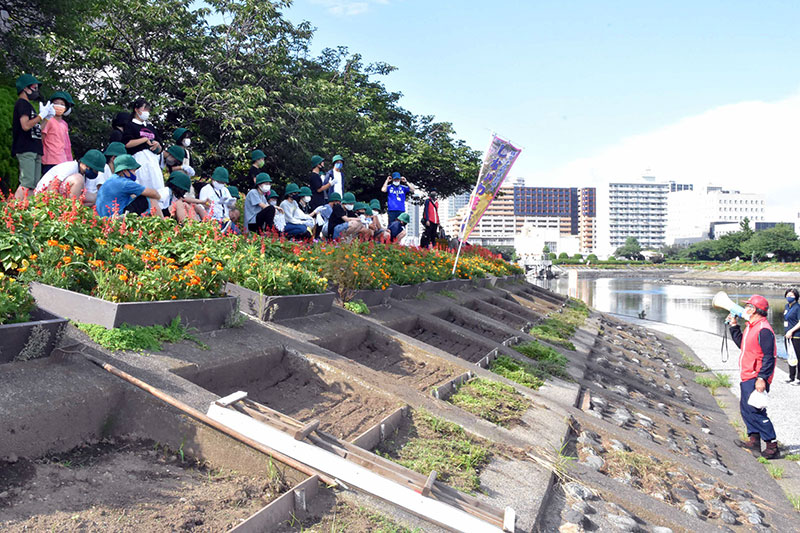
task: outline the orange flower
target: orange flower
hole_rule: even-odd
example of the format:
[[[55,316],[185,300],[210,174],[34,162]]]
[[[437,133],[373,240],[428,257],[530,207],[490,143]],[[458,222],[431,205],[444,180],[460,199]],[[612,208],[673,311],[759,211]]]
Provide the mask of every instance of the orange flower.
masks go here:
[[[95,260],[97,259],[88,261],[89,264],[97,268],[101,268],[103,266],[104,262],[101,260]]]
[[[62,258],[65,265],[71,263],[72,259],[70,256],[66,256]]]
[[[125,282],[129,279],[127,275],[127,274],[122,273],[119,277],[119,279],[124,282]]]
[[[124,247],[127,250],[135,250],[135,247],[129,244],[125,244]]]
[[[47,245],[50,246],[56,246],[59,244],[58,241],[51,239],[50,238],[47,242]]]
[[[107,243],[106,241],[100,238],[95,238],[95,242],[100,245],[106,245]]]
[[[31,261],[35,261],[38,257],[38,255],[36,254],[31,254],[29,257],[29,258]]]
[[[112,250],[113,252],[118,253],[122,252],[122,249],[118,247],[114,247]]]

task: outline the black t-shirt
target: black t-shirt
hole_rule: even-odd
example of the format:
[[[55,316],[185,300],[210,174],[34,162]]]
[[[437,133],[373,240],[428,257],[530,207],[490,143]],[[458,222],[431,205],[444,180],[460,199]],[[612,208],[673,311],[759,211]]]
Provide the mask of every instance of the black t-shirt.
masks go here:
[[[311,172],[309,176],[309,186],[312,191],[312,198],[310,204],[313,210],[314,209],[324,204],[326,199],[326,194],[328,191],[317,192],[324,184],[321,175],[315,172]]]
[[[344,222],[343,217],[347,216],[347,212],[341,204],[332,204],[332,210],[331,214],[329,218],[328,227],[329,235],[333,236],[332,235],[333,229]]]
[[[127,145],[127,143],[133,140],[145,137],[151,140],[160,142],[160,136],[153,126],[149,124],[144,125],[131,121],[124,126],[122,142]],[[132,155],[141,151],[149,148],[147,143],[142,143],[134,147],[127,147],[128,154]]]
[[[123,140],[123,132],[117,129],[118,128],[113,128],[111,134],[110,132],[109,140],[109,144],[112,142],[122,142]]]
[[[255,179],[256,176],[262,172],[263,171],[259,168],[251,165],[248,172],[249,181],[248,185],[254,183]]]
[[[28,131],[24,131],[21,125],[20,119],[23,115],[33,120],[38,114],[30,102],[24,99],[20,98],[16,101],[13,111],[12,126],[12,147],[11,152],[12,156],[19,154],[32,152],[41,155],[43,154],[41,127],[41,123],[37,124]]]

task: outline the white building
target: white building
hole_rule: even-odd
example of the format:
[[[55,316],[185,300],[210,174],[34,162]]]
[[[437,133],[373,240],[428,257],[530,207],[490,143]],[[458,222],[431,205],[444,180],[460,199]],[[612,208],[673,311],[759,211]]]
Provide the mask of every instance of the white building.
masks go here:
[[[751,221],[751,228],[755,228],[755,222],[765,222],[766,203],[764,194],[746,193],[733,190],[726,190],[721,187],[708,185],[697,190],[686,190],[670,193],[668,200],[667,244],[686,244],[711,238],[710,231],[713,223],[734,224],[728,227],[736,227],[745,217]]]
[[[645,176],[641,178],[622,182],[610,182],[597,189],[597,223],[596,232],[597,238],[596,249],[599,256],[608,257],[630,237],[635,237],[643,249],[659,248],[665,245],[667,221],[667,198],[670,193],[671,183],[658,181],[652,176]]]
[[[570,257],[580,252],[580,240],[578,235],[563,234],[558,227],[542,228],[526,222],[522,227],[521,231],[514,236],[514,245],[517,253],[523,262],[532,262],[540,259],[546,245],[551,253],[559,254],[567,253]]]

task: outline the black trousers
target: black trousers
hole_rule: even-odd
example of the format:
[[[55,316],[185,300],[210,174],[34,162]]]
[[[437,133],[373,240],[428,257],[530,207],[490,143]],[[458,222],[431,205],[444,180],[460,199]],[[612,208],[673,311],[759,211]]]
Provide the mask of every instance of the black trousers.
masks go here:
[[[431,224],[425,227],[424,236],[426,240],[427,246],[435,246],[438,233],[439,224],[429,223]]]
[[[125,207],[124,212],[129,213],[135,213],[140,215],[149,211],[150,207],[149,201],[147,197],[139,195],[129,205]]]
[[[251,232],[266,231],[274,228],[274,219],[276,211],[274,206],[270,205],[258,212],[255,219],[255,223],[248,224],[248,228]]]
[[[794,381],[796,377],[800,380],[800,373],[798,373],[798,365],[791,366],[790,364],[789,369],[789,380]],[[795,353],[796,354],[800,354],[800,338],[792,338],[791,340]]]

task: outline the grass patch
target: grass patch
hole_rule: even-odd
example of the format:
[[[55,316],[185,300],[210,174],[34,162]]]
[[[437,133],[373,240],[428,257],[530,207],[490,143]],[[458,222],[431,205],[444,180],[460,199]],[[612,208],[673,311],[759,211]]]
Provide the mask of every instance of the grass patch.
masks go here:
[[[73,322],[76,327],[87,334],[93,341],[107,349],[114,351],[161,351],[163,343],[176,343],[188,339],[204,349],[208,349],[207,345],[190,334],[188,329],[182,325],[178,315],[169,326],[131,326],[123,323],[119,328],[108,329],[99,325]]]
[[[673,464],[667,461],[658,461],[652,457],[635,452],[619,451],[611,451],[605,457],[606,463],[605,468],[609,476],[614,477],[620,476],[624,477],[628,474],[632,475],[642,487],[649,491],[654,490],[661,490],[668,488],[669,472],[675,468]]]
[[[490,453],[487,448],[468,436],[463,428],[455,424],[438,418],[423,410],[413,410],[412,415],[412,423],[406,431],[402,431],[379,445],[378,453],[393,460],[402,465],[421,474],[428,475],[434,469],[437,473],[437,479],[458,489],[474,493],[480,489],[479,469],[489,462]]]
[[[732,386],[728,375],[718,373],[714,373],[713,376],[696,376],[694,381],[699,384],[708,388],[713,396],[718,388],[728,388]]]
[[[760,463],[765,465],[769,465],[771,463],[764,457],[758,457],[757,460]]]
[[[795,510],[795,511],[800,512],[800,495],[796,494],[792,494],[788,495],[789,500]]]
[[[422,531],[418,528],[411,529],[397,524],[385,515],[372,511],[364,507],[358,507],[359,514],[366,518],[374,529],[372,530],[376,533],[417,533]],[[345,528],[341,531],[347,531]]]
[[[370,310],[362,299],[356,300],[343,303],[345,308],[346,309],[356,314],[370,314]]]
[[[449,290],[445,289],[439,291],[439,294],[447,297],[453,299],[457,299],[457,297],[455,293]]]
[[[543,385],[545,378],[541,377],[542,373],[535,367],[531,364],[518,361],[504,355],[502,355],[490,363],[489,370],[510,380],[533,389],[537,389]]]
[[[784,467],[770,464],[768,464],[767,469],[770,475],[774,479],[782,479],[784,472]]]
[[[530,402],[519,393],[512,386],[481,378],[474,378],[461,385],[456,393],[449,397],[449,402],[467,411],[493,423],[506,427],[519,419],[520,415],[531,406]]]
[[[549,342],[573,351],[575,350],[574,344],[569,340],[579,327],[583,325],[589,314],[589,309],[581,300],[571,299],[558,315],[549,317],[539,324],[531,328],[528,333],[541,340]]]
[[[710,370],[705,365],[699,364],[694,363],[692,359],[679,348],[678,351],[681,353],[683,361],[679,365],[680,367],[685,368],[694,372],[700,373],[704,372],[708,372]]]
[[[720,409],[724,409],[726,408],[726,404],[722,401],[718,399],[716,399],[716,402],[718,406]]]
[[[784,456],[785,459],[791,461],[800,461],[800,454],[788,454]]]
[[[516,351],[537,362],[537,368],[539,376],[543,379],[553,376],[568,380],[571,379],[566,370],[568,361],[566,357],[551,347],[542,344],[535,341],[532,341],[513,346]]]

